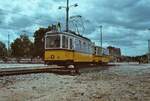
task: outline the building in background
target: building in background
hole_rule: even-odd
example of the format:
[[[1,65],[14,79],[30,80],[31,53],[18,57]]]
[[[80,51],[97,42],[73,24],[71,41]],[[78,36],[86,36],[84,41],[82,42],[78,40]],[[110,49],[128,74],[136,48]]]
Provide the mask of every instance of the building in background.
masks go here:
[[[114,47],[110,46],[108,46],[107,49],[109,50],[109,54],[112,56],[113,56],[114,59],[113,60],[118,62],[119,60],[120,62],[121,56],[121,49],[119,48]]]

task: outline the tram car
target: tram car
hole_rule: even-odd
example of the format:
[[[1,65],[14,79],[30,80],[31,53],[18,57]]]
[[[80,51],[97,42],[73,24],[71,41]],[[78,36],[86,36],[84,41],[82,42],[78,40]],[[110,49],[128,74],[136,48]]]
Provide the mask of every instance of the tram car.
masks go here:
[[[109,54],[109,50],[104,48],[102,48],[98,46],[94,46],[95,51],[94,49],[93,60],[94,62],[92,63],[99,64],[106,64],[110,61],[111,57]]]
[[[94,43],[89,39],[73,32],[64,32],[50,31],[45,34],[45,47],[44,60],[46,64],[51,65],[57,65],[66,66],[71,65],[88,64],[100,64],[105,63],[105,64],[109,62],[110,60],[109,56],[107,55],[102,55],[101,52],[100,47],[94,45]]]

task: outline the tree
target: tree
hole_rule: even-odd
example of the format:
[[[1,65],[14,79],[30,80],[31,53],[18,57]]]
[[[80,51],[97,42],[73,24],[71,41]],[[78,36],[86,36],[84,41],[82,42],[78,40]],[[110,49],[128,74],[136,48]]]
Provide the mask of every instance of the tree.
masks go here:
[[[12,54],[14,57],[32,57],[33,53],[32,50],[33,52],[33,43],[30,41],[28,36],[24,34],[22,35],[20,35],[20,37],[15,39],[13,43],[11,44]]]
[[[44,54],[44,39],[45,33],[52,30],[53,26],[54,25],[50,26],[47,28],[39,28],[36,32],[35,30],[34,37],[34,55],[35,57],[39,56],[39,57],[43,58]]]
[[[0,58],[6,57],[7,55],[7,49],[4,43],[0,41]]]

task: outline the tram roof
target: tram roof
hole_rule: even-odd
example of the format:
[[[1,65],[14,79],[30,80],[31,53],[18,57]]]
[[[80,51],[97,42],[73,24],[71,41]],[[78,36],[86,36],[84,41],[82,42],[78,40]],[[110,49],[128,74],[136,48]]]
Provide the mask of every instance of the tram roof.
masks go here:
[[[83,38],[87,40],[92,41],[90,39],[83,36],[79,34],[77,34],[74,32],[73,31],[65,32],[52,31],[48,31],[50,32],[46,32],[46,35],[57,34],[64,34],[71,35],[69,34]]]

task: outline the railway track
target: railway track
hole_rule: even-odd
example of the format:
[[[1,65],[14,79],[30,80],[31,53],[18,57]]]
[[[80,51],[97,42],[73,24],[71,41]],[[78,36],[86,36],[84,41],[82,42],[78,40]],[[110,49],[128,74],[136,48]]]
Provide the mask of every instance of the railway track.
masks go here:
[[[36,69],[32,68],[33,69],[27,68],[23,68],[25,69],[8,69],[0,70],[0,76],[4,76],[19,75],[29,74],[44,73],[53,73],[63,75],[76,75],[74,74],[78,73],[75,69],[63,68],[34,68]]]
[[[79,69],[70,68],[60,67],[53,67],[55,68],[49,67],[39,67],[41,68],[37,67],[33,67],[35,68],[6,68],[0,69],[0,76],[4,76],[19,75],[29,74],[44,73],[53,73],[63,75],[73,75],[80,74],[79,71]],[[83,66],[77,67],[81,69],[87,68],[91,68],[95,67],[93,68],[99,68],[99,66],[102,70],[103,68],[106,69],[112,66],[116,66],[113,64],[110,64],[108,65],[91,66]]]

